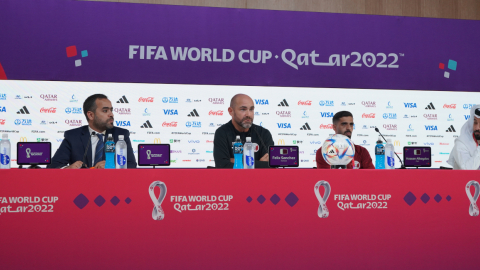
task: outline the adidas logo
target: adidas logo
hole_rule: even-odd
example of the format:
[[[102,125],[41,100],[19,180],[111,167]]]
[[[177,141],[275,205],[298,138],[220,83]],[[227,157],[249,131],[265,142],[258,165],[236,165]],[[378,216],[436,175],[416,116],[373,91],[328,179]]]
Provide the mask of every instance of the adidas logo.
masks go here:
[[[116,103],[129,103],[125,96],[121,96],[123,97],[119,99]]]
[[[30,114],[26,106],[22,106],[24,107],[20,109],[17,113],[18,114]]]
[[[432,102],[428,105],[427,106],[425,109],[428,110],[435,110],[435,108]]]
[[[302,130],[311,130],[311,129],[307,122],[299,129]]]
[[[447,132],[456,132],[456,131],[453,126],[452,124],[446,131]]]
[[[142,128],[153,128],[153,127],[149,121],[148,119],[141,127]]]
[[[278,105],[278,106],[289,107],[289,105],[285,99],[282,100],[284,101],[281,101]]]
[[[192,113],[191,111],[190,114],[186,115],[189,117],[199,117],[199,115],[197,111],[195,110],[197,109],[193,109]]]
[[[335,154],[335,151],[332,149],[327,153],[331,154]]]

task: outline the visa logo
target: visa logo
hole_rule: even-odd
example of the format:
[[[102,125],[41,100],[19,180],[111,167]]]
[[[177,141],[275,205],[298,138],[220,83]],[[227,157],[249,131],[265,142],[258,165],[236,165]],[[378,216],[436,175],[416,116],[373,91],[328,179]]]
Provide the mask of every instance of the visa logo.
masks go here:
[[[329,118],[333,117],[333,113],[331,112],[321,112],[321,117],[331,117]]]
[[[278,128],[291,128],[291,124],[289,123],[277,123]]]
[[[406,109],[407,108],[417,108],[417,107],[416,103],[404,103]]]
[[[258,105],[269,105],[268,99],[255,99],[255,103]]]
[[[0,106],[0,112],[6,112],[6,107],[4,107]]]
[[[130,121],[114,121],[116,122],[116,126],[131,126]]]
[[[470,119],[471,116],[469,115],[464,115],[465,119],[466,120]]]
[[[431,131],[435,130],[439,130],[437,128],[437,126],[433,126],[425,125],[425,129],[427,130],[431,130]]]
[[[165,109],[163,110],[165,115],[178,115],[178,111],[177,110],[169,109]]]

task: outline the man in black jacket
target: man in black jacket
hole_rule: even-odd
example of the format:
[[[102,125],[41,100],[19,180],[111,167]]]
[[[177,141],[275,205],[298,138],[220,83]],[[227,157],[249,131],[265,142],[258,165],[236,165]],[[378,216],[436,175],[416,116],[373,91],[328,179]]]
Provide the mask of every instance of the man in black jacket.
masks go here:
[[[253,124],[254,112],[254,105],[253,101],[249,96],[242,94],[237,94],[231,99],[230,106],[228,109],[229,114],[232,116],[232,120],[218,128],[215,133],[214,142],[214,148],[213,152],[216,168],[233,168],[234,164],[234,157],[232,145],[238,135],[244,145],[247,137],[251,137],[253,143],[257,143],[259,145],[259,149],[255,154],[255,168],[268,168],[268,162],[269,158],[268,151],[268,147],[274,144],[271,134],[268,130],[260,126]]]
[[[137,165],[129,137],[129,131],[125,129],[114,126],[114,121],[113,108],[111,103],[105,95],[101,94],[96,94],[87,98],[83,105],[84,112],[88,125],[64,132],[64,139],[56,152],[47,168],[55,168],[76,169],[86,167],[105,168],[105,155],[104,144],[108,137],[108,134],[112,134],[115,144],[118,140],[118,136],[122,134],[127,145],[127,168],[136,168]]]

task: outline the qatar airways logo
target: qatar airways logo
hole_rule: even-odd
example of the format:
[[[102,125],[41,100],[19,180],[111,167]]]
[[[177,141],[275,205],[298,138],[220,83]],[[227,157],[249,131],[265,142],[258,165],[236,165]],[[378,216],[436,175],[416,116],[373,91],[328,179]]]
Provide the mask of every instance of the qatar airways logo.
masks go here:
[[[371,113],[369,114],[363,113],[362,116],[362,118],[375,118],[375,113]]]
[[[384,124],[383,127],[384,129],[389,130],[397,130],[397,125],[395,124]]]
[[[422,115],[428,120],[437,120],[437,114],[426,114]]]
[[[154,97],[145,97],[147,98],[140,97],[138,101],[139,102],[154,102]]]
[[[40,110],[40,113],[56,113],[56,109],[55,107],[47,108],[42,107]]]
[[[312,102],[311,100],[301,101],[302,100],[298,101],[298,105],[301,106],[311,106]]]
[[[121,115],[131,115],[131,113],[130,108],[114,108],[114,112]]]
[[[456,104],[444,104],[443,108],[448,109],[456,109]]]
[[[223,116],[223,110],[214,111],[210,110],[208,114],[208,115],[217,116]]]
[[[65,123],[70,126],[82,126],[82,120],[65,120]]]
[[[164,122],[162,123],[162,127],[177,127],[178,122],[174,121],[170,122]]]
[[[45,94],[41,94],[40,97],[45,101],[57,101],[57,95]]]
[[[207,99],[213,104],[224,104],[224,98],[211,98]]]
[[[325,124],[322,124],[318,127],[321,129],[333,129],[333,124],[329,124],[323,125]]]
[[[376,102],[374,101],[363,101],[360,103],[366,107],[376,107]]]
[[[276,111],[276,115],[282,117],[291,117],[291,111]]]

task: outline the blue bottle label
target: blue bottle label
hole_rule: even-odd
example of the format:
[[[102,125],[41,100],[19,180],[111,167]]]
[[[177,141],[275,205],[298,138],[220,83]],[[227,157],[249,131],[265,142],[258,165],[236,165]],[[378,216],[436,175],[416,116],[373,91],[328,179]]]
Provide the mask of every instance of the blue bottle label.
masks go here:
[[[243,154],[243,145],[234,145],[234,154]]]
[[[246,159],[247,166],[253,166],[254,164],[254,158],[252,156],[248,156],[247,154]]]
[[[387,157],[387,162],[388,166],[393,167],[395,166],[394,158],[390,156]]]
[[[115,144],[113,142],[109,143],[111,142],[107,142],[105,145],[105,151],[108,152],[114,152],[115,150]]]
[[[10,157],[8,155],[4,154],[0,154],[0,161],[2,165],[8,165],[10,162]]]
[[[124,166],[126,164],[126,160],[125,156],[121,155],[117,155],[117,164],[121,166]]]

